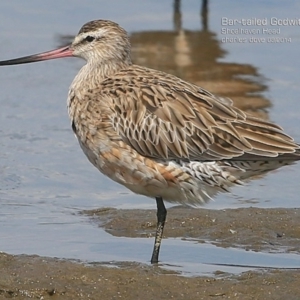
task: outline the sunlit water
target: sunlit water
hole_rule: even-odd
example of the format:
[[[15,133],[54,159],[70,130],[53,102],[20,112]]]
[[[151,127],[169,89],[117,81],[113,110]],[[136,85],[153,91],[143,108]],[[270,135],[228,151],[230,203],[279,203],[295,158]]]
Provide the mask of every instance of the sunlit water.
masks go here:
[[[14,254],[22,253],[81,259],[88,261],[132,261],[149,262],[153,239],[134,239],[113,237],[89,222],[89,218],[78,215],[78,211],[108,206],[120,208],[155,208],[153,200],[131,194],[128,190],[110,181],[92,167],[82,153],[72,133],[66,111],[66,97],[69,84],[83,63],[75,58],[41,63],[0,68],[0,250]],[[31,1],[27,4],[20,0],[0,3],[1,16],[0,25],[0,59],[7,59],[48,50],[58,46],[58,34],[75,35],[82,24],[93,19],[110,19],[119,23],[130,32],[157,30],[172,30],[172,1],[119,1],[117,10],[115,1],[74,1],[60,4],[59,8],[51,2]],[[265,78],[268,89],[265,95],[273,104],[269,111],[270,119],[284,127],[296,140],[300,142],[299,124],[300,66],[299,55],[300,35],[299,26],[281,26],[281,36],[293,38],[291,43],[243,43],[223,43],[219,45],[229,53],[222,60],[253,65],[258,68],[261,75]],[[228,262],[228,257],[235,257],[229,264],[256,265],[275,267],[291,267],[300,266],[300,260],[297,255],[281,255],[245,252],[241,250],[225,249],[174,239],[163,240],[162,261],[176,270],[199,274],[223,268],[203,264]],[[265,207],[299,207],[299,163],[272,173],[258,181],[254,181],[245,186],[233,189],[232,194],[218,196],[206,208],[231,208],[252,206]],[[209,6],[209,28],[221,38],[221,18],[265,18],[278,17],[291,19],[297,17],[300,4],[288,4],[281,1],[252,1],[250,5],[229,1],[213,1]],[[192,30],[200,29],[200,1],[184,1],[182,5],[183,27]],[[224,267],[224,271],[237,272],[237,270]]]

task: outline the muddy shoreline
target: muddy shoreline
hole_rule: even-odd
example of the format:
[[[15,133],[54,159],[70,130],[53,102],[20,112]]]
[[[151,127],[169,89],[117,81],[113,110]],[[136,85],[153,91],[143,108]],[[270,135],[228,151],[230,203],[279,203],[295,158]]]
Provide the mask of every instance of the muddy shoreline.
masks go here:
[[[221,210],[197,209],[179,206],[168,209],[167,219],[164,234],[165,237],[170,237],[191,238],[201,243],[208,241],[217,246],[224,247],[235,247],[242,248],[247,250],[260,251],[290,252],[299,253],[300,237],[300,229],[299,225],[300,215],[300,209],[270,208],[272,209],[253,208],[255,207]],[[119,210],[111,208],[104,208],[97,210],[90,210],[82,212],[89,216],[110,234],[121,237],[152,237],[155,232],[156,224],[156,210]]]
[[[15,256],[0,252],[0,299],[147,299],[300,299],[300,269],[291,270],[283,269],[260,269],[244,272],[238,275],[219,273],[212,274],[208,276],[186,277],[179,273],[167,270],[162,267],[132,262],[124,262],[111,265],[99,262],[91,264],[75,261],[35,256],[19,255]],[[300,209],[270,209],[250,208],[219,210],[179,208],[175,207],[168,210],[168,220],[165,231],[165,238],[171,237],[192,238],[200,242],[209,241],[220,247],[233,247],[242,248],[247,250],[292,253],[299,254],[300,229],[299,225]],[[155,229],[155,210],[119,210],[108,208],[81,212],[112,234],[118,236],[143,237],[147,236],[152,237]]]

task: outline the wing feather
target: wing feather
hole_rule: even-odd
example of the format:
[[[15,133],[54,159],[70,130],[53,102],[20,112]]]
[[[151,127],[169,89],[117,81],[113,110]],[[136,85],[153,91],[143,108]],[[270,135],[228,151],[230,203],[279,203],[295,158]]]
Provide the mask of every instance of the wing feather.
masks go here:
[[[231,159],[243,159],[243,157],[276,157],[288,153],[294,153],[299,147],[292,138],[285,134],[281,127],[266,121],[248,115],[232,105],[231,100],[217,97],[207,91],[189,83],[185,82],[174,76],[153,70],[132,66],[130,72],[115,75],[118,79],[118,86],[113,86],[115,78],[109,78],[102,83],[102,92],[109,94],[112,101],[112,108],[111,121],[114,129],[123,141],[130,145],[143,156],[159,159],[218,160]]]

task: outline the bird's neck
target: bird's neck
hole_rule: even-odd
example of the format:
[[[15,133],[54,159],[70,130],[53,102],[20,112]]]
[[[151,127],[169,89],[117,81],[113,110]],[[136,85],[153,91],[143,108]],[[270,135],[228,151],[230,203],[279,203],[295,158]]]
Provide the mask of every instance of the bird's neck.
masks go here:
[[[107,78],[112,76],[121,70],[125,69],[131,65],[131,61],[119,62],[111,61],[107,63],[96,64],[89,62],[83,66],[74,79],[71,87],[77,89],[87,88],[88,89],[98,87],[101,82]]]

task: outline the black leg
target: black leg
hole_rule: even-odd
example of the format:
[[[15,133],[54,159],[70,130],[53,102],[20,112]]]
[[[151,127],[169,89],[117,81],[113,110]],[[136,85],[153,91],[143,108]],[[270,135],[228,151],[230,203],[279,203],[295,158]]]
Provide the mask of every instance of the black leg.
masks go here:
[[[163,234],[163,231],[165,223],[167,212],[162,198],[160,197],[156,197],[157,209],[157,226],[155,240],[154,247],[152,255],[151,262],[153,264],[158,263],[159,252],[162,238]]]

